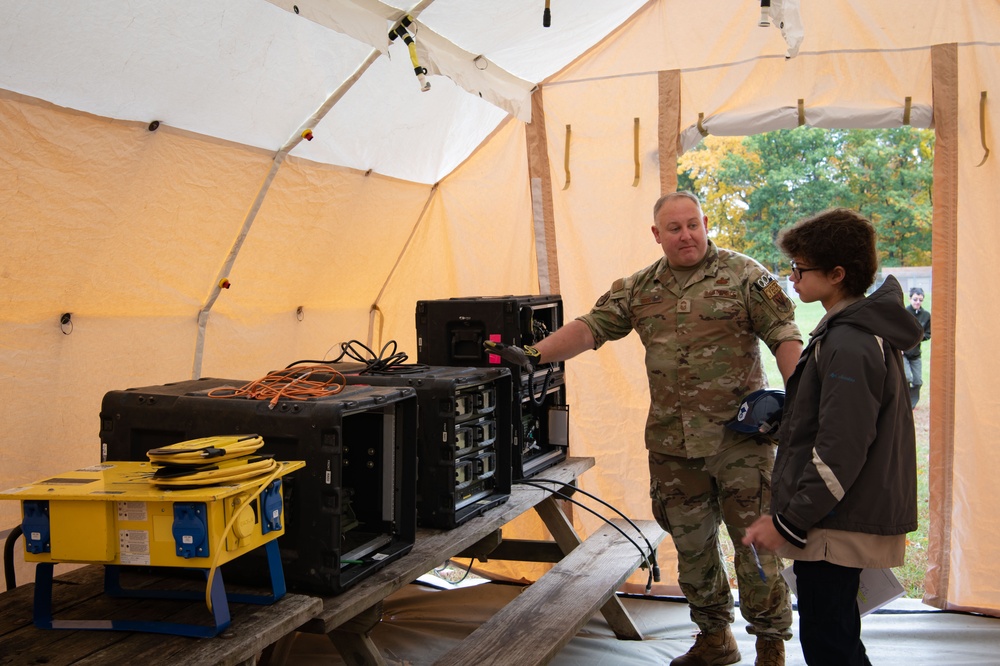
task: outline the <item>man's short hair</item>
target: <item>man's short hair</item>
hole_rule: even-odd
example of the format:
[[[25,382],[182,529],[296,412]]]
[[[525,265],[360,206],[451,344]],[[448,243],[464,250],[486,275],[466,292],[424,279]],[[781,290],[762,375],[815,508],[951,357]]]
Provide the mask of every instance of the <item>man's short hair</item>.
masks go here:
[[[909,291],[909,296],[918,295],[925,296],[924,291],[921,287],[917,286],[919,287],[912,287]]]
[[[694,202],[701,211],[701,202],[697,195],[687,190],[683,190],[666,194],[660,197],[655,203],[653,209],[653,215],[655,219],[658,212],[667,201],[677,198],[685,198]]]
[[[782,252],[790,258],[797,259],[828,272],[838,266],[842,267],[846,274],[842,284],[844,292],[850,296],[862,296],[874,281],[878,266],[875,229],[869,220],[853,210],[842,208],[835,208],[800,221],[778,233],[777,243]]]

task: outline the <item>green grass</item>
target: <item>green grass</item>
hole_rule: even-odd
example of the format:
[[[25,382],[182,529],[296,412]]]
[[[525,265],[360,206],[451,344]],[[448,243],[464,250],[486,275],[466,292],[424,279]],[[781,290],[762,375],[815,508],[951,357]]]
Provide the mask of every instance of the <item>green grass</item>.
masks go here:
[[[924,591],[924,579],[927,567],[927,557],[929,505],[928,466],[929,442],[930,346],[930,341],[925,341],[922,345],[923,377],[924,381],[920,401],[914,413],[917,454],[918,529],[908,535],[905,565],[892,569],[906,591],[905,598],[922,598]],[[808,335],[818,323],[825,312],[820,303],[804,303],[796,300],[796,321],[803,335],[804,341],[808,341]],[[770,385],[774,387],[782,387],[782,380],[773,357],[762,344],[764,366]],[[728,573],[732,587],[736,586],[735,569],[733,563],[733,549],[727,533],[722,530],[722,543]],[[927,292],[924,303],[925,309],[931,311],[931,294]]]

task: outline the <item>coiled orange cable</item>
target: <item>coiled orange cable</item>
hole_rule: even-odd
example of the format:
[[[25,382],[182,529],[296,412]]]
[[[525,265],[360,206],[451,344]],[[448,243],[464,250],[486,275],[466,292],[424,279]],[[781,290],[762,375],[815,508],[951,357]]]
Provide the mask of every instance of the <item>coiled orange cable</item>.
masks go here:
[[[313,365],[311,366],[298,366],[270,372],[262,378],[250,382],[239,388],[219,387],[208,392],[208,397],[221,398],[245,398],[259,400],[269,400],[269,408],[273,409],[281,398],[292,400],[309,400],[338,394],[345,389],[346,380],[343,374],[329,365]]]

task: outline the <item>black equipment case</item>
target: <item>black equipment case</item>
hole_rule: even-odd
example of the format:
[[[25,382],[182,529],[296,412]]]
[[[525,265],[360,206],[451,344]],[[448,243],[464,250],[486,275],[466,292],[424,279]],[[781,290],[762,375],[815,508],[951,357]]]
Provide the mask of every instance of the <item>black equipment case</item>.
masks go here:
[[[283,484],[286,532],[278,543],[288,589],[301,593],[336,594],[410,551],[415,539],[417,398],[414,389],[403,387],[347,386],[337,395],[300,401],[282,400],[271,410],[267,400],[209,397],[212,388],[245,386],[247,381],[205,378],[162,385],[107,392],[101,406],[102,460],[147,460],[147,450],[185,440],[215,435],[258,434],[265,442],[257,454],[272,454],[277,460],[304,460],[307,466],[285,477]],[[264,549],[257,549],[223,566],[224,577],[252,582],[267,570]]]
[[[417,511],[418,525],[450,529],[508,500],[511,488],[512,406],[512,382],[508,368],[482,368],[433,366],[411,370],[404,368],[345,375],[349,384],[409,387],[416,391],[419,406]]]
[[[473,297],[418,301],[416,305],[416,323],[418,362],[430,365],[487,367],[508,367],[514,376],[512,472],[514,479],[528,478],[566,459],[568,447],[568,410],[563,363],[542,364],[530,375],[521,368],[485,351],[483,343],[488,340],[516,346],[534,345],[563,325],[562,301],[559,295],[527,296]]]
[[[520,390],[520,400],[514,404],[514,430],[512,474],[515,480],[529,478],[566,459],[568,450],[569,408],[567,404],[564,376],[562,372],[554,372],[550,375],[533,378],[530,385],[523,384]]]
[[[516,375],[521,369],[484,350],[483,343],[488,340],[516,346],[533,345],[562,326],[563,322],[562,300],[559,295],[474,297],[418,301],[416,305],[416,322],[418,362],[431,365],[489,367],[506,366]],[[562,370],[562,363],[543,364],[534,371],[536,375],[544,373],[547,369]]]

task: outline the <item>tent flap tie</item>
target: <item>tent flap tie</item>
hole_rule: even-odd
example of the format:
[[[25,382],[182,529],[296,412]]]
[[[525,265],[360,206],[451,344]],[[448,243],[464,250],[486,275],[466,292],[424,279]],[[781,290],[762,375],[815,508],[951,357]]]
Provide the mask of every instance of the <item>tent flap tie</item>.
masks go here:
[[[986,111],[987,91],[981,91],[980,106],[980,127],[981,143],[984,150],[984,155],[981,161],[977,166],[978,167],[982,166],[989,157],[990,151],[986,143]]]
[[[634,118],[634,127],[633,131],[634,137],[634,179],[632,185],[633,187],[637,187],[640,182],[641,167],[640,162],[639,148],[640,136],[640,119],[637,117]]]
[[[564,159],[565,183],[562,189],[565,190],[570,186],[571,179],[570,168],[570,152],[571,130],[571,125],[567,123],[566,128]]]

